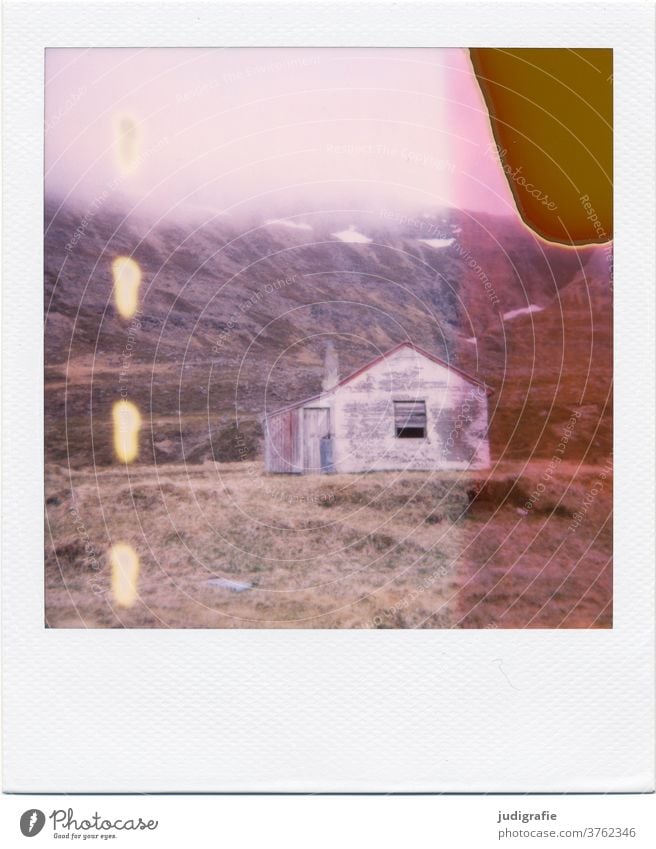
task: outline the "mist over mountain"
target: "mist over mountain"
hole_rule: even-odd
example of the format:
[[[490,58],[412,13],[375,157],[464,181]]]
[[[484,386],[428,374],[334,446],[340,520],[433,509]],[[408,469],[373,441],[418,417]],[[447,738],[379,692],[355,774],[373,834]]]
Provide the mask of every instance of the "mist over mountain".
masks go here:
[[[218,213],[200,208],[145,217],[111,197],[93,206],[78,206],[48,197],[45,206],[45,341],[47,454],[50,460],[83,465],[111,462],[110,410],[120,396],[132,399],[144,415],[143,461],[234,459],[234,434],[241,434],[250,456],[258,456],[261,414],[320,390],[327,343],[334,345],[341,377],[403,340],[410,340],[485,380],[496,391],[491,399],[491,440],[494,456],[546,456],[573,408],[582,408],[581,426],[572,444],[579,456],[606,456],[611,444],[609,404],[612,364],[610,251],[605,247],[569,249],[541,242],[517,219],[446,208],[396,209],[382,203],[356,209],[268,207],[253,211]],[[121,318],[114,307],[111,263],[120,255],[133,257],[142,271],[138,313],[131,321]]]

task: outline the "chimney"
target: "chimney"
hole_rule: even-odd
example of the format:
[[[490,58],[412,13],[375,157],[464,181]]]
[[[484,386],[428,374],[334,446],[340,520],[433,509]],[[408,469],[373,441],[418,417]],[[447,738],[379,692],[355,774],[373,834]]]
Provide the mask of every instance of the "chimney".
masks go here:
[[[333,388],[339,381],[339,364],[338,357],[333,341],[328,339],[325,350],[324,359],[324,366],[322,382],[322,391],[326,392]]]

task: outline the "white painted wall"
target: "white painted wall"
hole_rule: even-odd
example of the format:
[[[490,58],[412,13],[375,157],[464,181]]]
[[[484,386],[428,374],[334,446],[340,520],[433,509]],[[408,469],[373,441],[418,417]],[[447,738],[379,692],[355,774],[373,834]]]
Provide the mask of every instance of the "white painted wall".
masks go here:
[[[411,348],[402,348],[347,383],[322,397],[321,403],[331,407],[331,429],[333,434],[335,469],[341,473],[406,469],[417,470],[484,468],[489,465],[489,446],[487,438],[487,397],[483,388],[471,383],[455,372],[422,356]],[[422,400],[426,402],[427,422],[427,437],[423,439],[400,439],[396,437],[393,402],[400,400]],[[467,452],[474,460],[463,459],[462,452]],[[453,456],[458,445],[461,449],[458,456]]]

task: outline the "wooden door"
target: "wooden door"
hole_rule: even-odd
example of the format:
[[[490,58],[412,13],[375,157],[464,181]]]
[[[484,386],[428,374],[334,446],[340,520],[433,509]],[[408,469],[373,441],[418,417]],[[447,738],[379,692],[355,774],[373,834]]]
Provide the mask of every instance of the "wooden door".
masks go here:
[[[304,408],[303,413],[303,447],[304,473],[318,473],[322,472],[321,447],[321,439],[330,435],[330,408]]]

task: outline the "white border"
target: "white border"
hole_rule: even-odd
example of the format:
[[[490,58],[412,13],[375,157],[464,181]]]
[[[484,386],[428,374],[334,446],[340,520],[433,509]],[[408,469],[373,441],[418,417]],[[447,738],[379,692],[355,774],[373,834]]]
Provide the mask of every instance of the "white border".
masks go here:
[[[147,3],[5,5],[4,511],[4,791],[15,792],[301,791],[512,792],[539,791],[645,791],[653,788],[653,439],[654,404],[653,321],[653,14],[651,5],[553,5],[299,4],[244,6]],[[616,238],[615,269],[616,314],[615,611],[613,631],[166,631],[43,630],[42,201],[43,51],[46,46],[211,45],[507,46],[607,46],[615,48]],[[499,657],[514,686],[499,672]]]

